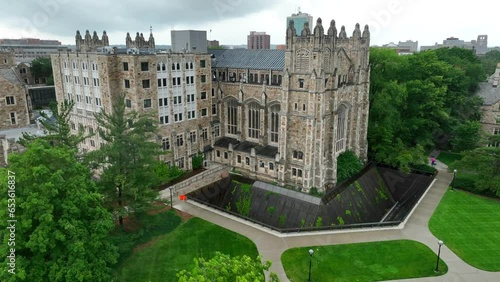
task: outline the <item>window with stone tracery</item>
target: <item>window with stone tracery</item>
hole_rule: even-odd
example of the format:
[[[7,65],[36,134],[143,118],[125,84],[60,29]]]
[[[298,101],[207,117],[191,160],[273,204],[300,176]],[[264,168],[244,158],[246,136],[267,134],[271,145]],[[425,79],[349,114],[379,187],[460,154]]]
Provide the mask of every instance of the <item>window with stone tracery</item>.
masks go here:
[[[305,50],[298,50],[296,53],[296,70],[299,71],[306,71],[308,70],[309,60],[309,51]]]
[[[270,142],[274,143],[278,143],[279,129],[279,115],[280,107],[279,105],[275,105],[270,108],[270,127],[269,125],[270,131]]]
[[[248,137],[257,139],[259,138],[260,124],[260,106],[256,103],[252,103],[248,105]]]
[[[341,152],[345,150],[346,148],[347,139],[347,135],[348,129],[347,128],[348,108],[344,105],[340,105],[338,110],[337,117],[337,122],[336,143],[336,152]]]
[[[237,134],[237,129],[238,109],[238,105],[237,100],[233,99],[227,102],[227,121],[228,133],[231,134]]]

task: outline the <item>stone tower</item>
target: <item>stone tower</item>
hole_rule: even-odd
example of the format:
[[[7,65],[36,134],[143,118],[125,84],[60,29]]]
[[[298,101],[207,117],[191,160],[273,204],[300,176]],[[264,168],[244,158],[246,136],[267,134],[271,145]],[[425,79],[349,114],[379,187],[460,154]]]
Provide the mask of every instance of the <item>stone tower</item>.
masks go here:
[[[367,136],[369,97],[369,52],[370,34],[367,25],[362,33],[358,23],[351,37],[347,37],[345,27],[342,26],[339,34],[333,20],[326,32],[319,17],[313,31],[306,22],[298,37],[292,20],[288,25],[286,41],[285,66],[283,81],[283,96],[280,116],[281,126],[279,149],[281,154],[279,180],[283,183],[293,183],[307,191],[314,186],[321,191],[335,184],[337,171],[337,156],[349,149],[365,161],[367,156]]]

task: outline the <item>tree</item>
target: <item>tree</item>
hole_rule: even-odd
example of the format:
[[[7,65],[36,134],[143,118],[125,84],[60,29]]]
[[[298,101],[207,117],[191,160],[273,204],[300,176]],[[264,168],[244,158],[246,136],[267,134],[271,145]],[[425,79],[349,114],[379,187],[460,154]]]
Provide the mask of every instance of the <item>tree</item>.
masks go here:
[[[31,72],[34,77],[45,78],[47,78],[47,85],[53,85],[53,78],[51,60],[50,58],[39,57],[32,61],[31,66]]]
[[[363,167],[363,163],[353,152],[349,151],[345,151],[338,156],[337,161],[337,182],[340,183],[346,180],[361,171]]]
[[[495,71],[497,64],[500,63],[500,51],[498,50],[493,50],[488,52],[483,56],[480,59],[481,62],[484,70],[487,75],[492,75]]]
[[[9,261],[8,255],[15,254],[15,275],[4,271],[0,273],[0,281],[110,281],[111,265],[115,263],[117,258],[116,248],[108,241],[108,233],[114,226],[111,215],[103,206],[102,195],[98,193],[95,184],[92,180],[89,169],[76,160],[74,150],[66,147],[53,147],[45,140],[39,139],[30,143],[23,154],[11,154],[9,167],[0,171],[0,188],[2,195],[9,195],[9,201],[6,196],[1,198],[0,220],[0,236],[2,240],[0,251],[4,267]],[[11,223],[7,223],[7,218],[15,220],[15,242],[9,241],[10,232],[7,228]],[[16,186],[7,187],[8,180]],[[7,209],[7,204],[12,205]]]
[[[154,170],[157,157],[160,153],[160,146],[152,140],[156,139],[157,120],[148,114],[140,114],[136,112],[126,112],[124,95],[119,95],[113,102],[112,112],[103,111],[95,115],[99,130],[99,135],[106,143],[98,150],[89,153],[89,159],[93,168],[101,168],[102,172],[98,184],[108,204],[118,218],[121,227],[124,227],[123,218],[131,212],[143,212],[156,197],[158,193],[152,189],[160,183],[158,175]]]
[[[453,147],[455,152],[460,152],[468,150],[472,150],[478,147],[481,140],[481,126],[480,122],[476,121],[466,121],[457,127],[457,128],[454,132],[454,137],[452,141]]]
[[[216,252],[214,257],[212,259],[208,260],[201,258],[194,259],[195,265],[191,271],[183,270],[176,274],[180,282],[235,282],[233,281],[242,282],[264,281],[264,271],[269,271],[272,262],[266,261],[263,265],[259,256],[254,260],[245,255],[241,257],[231,257],[228,255]],[[279,280],[276,274],[270,272],[269,281],[278,282]]]
[[[426,160],[425,152],[435,147],[445,149],[449,148],[449,140],[462,123],[480,119],[480,100],[472,94],[484,75],[479,62],[471,51],[453,48],[448,48],[422,52],[407,56],[399,56],[392,50],[377,48],[372,48],[370,57],[371,71],[369,125],[368,129],[369,155],[370,159],[395,166],[406,171],[413,165],[423,164]]]
[[[494,193],[498,197],[500,197],[500,147],[481,147],[470,151],[466,151],[462,159],[453,164],[459,169],[475,172],[478,177],[476,178],[475,187],[481,191],[488,190]]]
[[[51,104],[50,108],[53,114],[54,122],[51,122],[49,118],[45,112],[41,112],[40,114],[42,118],[40,122],[45,129],[46,136],[42,137],[43,139],[48,140],[51,144],[67,146],[70,148],[75,148],[84,140],[91,135],[85,135],[83,128],[79,128],[79,133],[75,135],[71,133],[71,125],[70,118],[75,102],[73,101],[63,100],[58,109],[57,104]],[[23,133],[23,137],[19,141],[24,147],[35,139],[40,138],[28,133]]]

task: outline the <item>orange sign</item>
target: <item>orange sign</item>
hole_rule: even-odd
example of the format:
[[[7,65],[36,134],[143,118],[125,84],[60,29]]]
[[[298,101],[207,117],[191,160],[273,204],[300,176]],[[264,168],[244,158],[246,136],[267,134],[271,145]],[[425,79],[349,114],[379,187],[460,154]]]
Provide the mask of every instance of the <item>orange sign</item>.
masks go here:
[[[183,201],[187,200],[187,199],[186,195],[183,194],[182,193],[179,197],[181,201]]]

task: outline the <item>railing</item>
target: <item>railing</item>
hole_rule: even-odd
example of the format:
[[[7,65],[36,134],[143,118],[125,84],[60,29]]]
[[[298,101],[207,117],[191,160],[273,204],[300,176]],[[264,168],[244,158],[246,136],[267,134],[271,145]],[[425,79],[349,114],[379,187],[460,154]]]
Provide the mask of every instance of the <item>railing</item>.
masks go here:
[[[364,223],[352,224],[329,226],[323,226],[288,228],[280,228],[263,223],[256,220],[222,208],[212,204],[204,202],[198,199],[191,197],[188,194],[187,198],[198,203],[220,211],[237,217],[269,229],[282,233],[306,232],[325,231],[343,230],[350,229],[370,228],[383,227],[390,227],[399,225],[403,221],[394,221],[380,222]]]
[[[162,187],[162,191],[166,190],[167,189],[172,189],[174,193],[174,195],[178,195],[179,190],[183,189],[203,179],[208,180],[207,176],[219,173],[230,168],[227,167],[222,165],[223,166],[217,167],[219,168],[205,170],[205,171],[183,181],[179,183],[174,184],[174,185]],[[212,183],[204,183],[208,185]],[[218,180],[218,179],[214,181],[214,182]]]

